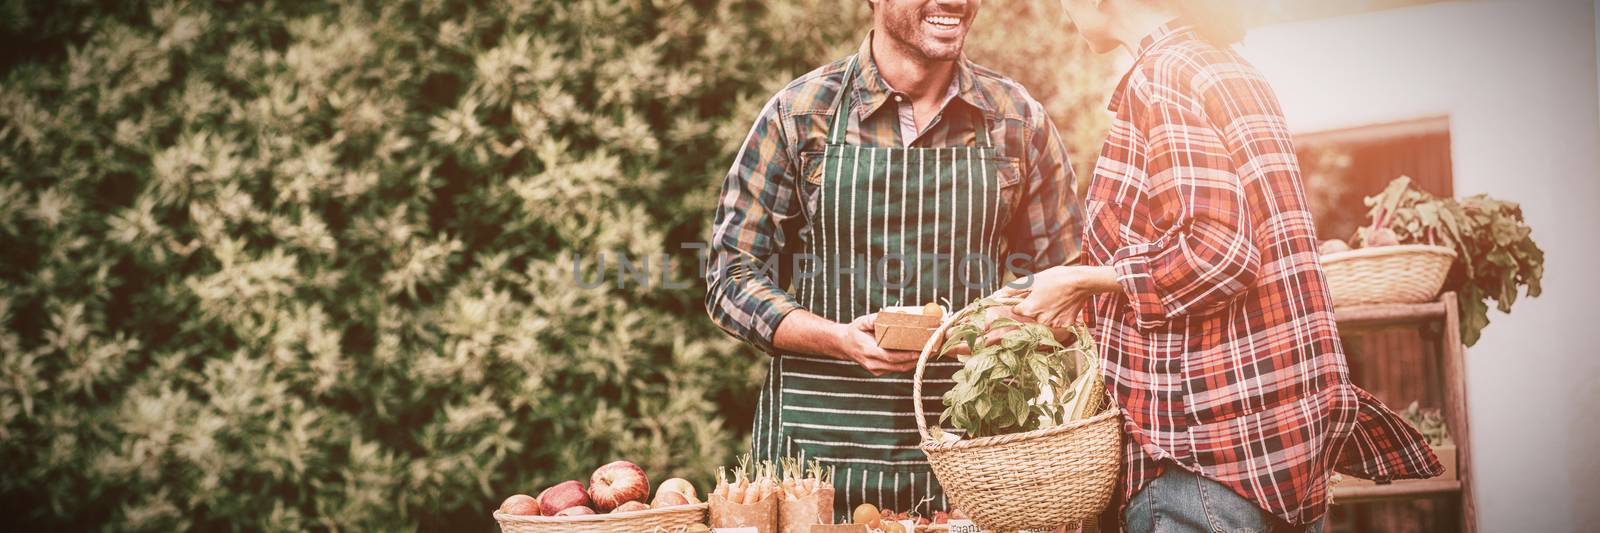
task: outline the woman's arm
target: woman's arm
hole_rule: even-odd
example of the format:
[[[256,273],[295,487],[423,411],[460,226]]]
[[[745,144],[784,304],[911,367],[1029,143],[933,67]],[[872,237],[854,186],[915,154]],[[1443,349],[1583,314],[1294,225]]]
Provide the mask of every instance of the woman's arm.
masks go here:
[[[1213,311],[1222,307],[1253,285],[1260,261],[1239,169],[1234,156],[1234,146],[1201,110],[1214,108],[1184,96],[1182,91],[1150,87],[1132,111],[1132,120],[1147,142],[1145,173],[1145,210],[1157,227],[1166,231],[1151,241],[1131,243],[1115,252],[1111,265],[1136,314],[1138,327],[1155,328],[1174,318]],[[1246,165],[1265,164],[1247,158]]]

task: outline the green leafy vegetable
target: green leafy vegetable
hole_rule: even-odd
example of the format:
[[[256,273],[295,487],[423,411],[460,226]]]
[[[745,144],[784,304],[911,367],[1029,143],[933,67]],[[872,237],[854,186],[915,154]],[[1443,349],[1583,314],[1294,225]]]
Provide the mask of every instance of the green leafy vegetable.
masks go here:
[[[1407,409],[1397,414],[1418,430],[1430,446],[1442,446],[1451,442],[1446,423],[1439,409],[1435,408],[1421,409],[1417,402],[1412,402]]]
[[[955,386],[942,397],[945,409],[940,419],[964,430],[969,438],[1024,432],[1060,424],[1075,418],[1072,408],[1082,358],[1096,356],[1092,341],[1083,333],[1070,348],[1058,342],[1050,329],[1040,324],[1020,322],[1008,317],[989,317],[989,310],[1006,304],[994,299],[983,299],[971,304],[974,308],[963,320],[950,328],[940,356],[948,356],[960,346],[968,347],[968,353],[957,356],[964,366],[954,374]],[[997,343],[990,343],[986,334],[1004,330]]]
[[[1403,176],[1392,181],[1382,194],[1365,198],[1372,224],[1357,230],[1352,242],[1372,243],[1380,232],[1392,231],[1398,242],[1440,245],[1453,248],[1459,256],[1446,283],[1446,289],[1457,291],[1462,341],[1469,346],[1475,344],[1488,324],[1488,301],[1493,299],[1499,311],[1509,313],[1521,287],[1525,287],[1527,297],[1537,297],[1542,291],[1541,281],[1544,269],[1544,253],[1531,238],[1531,229],[1525,222],[1518,203],[1498,200],[1480,194],[1463,199],[1439,198],[1413,187],[1410,178]]]

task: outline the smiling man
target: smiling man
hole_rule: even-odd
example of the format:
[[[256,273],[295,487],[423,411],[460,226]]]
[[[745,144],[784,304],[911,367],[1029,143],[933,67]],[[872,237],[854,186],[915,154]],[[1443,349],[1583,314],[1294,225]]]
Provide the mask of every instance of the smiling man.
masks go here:
[[[942,302],[958,308],[1001,287],[999,271],[1034,272],[1065,263],[1077,253],[1080,216],[1064,147],[1043,108],[1017,83],[968,61],[961,50],[979,9],[980,1],[873,0],[873,25],[857,52],[796,79],[770,100],[758,118],[723,183],[710,249],[714,261],[708,275],[707,311],[722,328],[774,356],[756,409],[752,445],[757,461],[800,456],[836,467],[836,519],[861,503],[926,514],[949,507],[919,448],[911,394],[915,352],[881,349],[873,338],[875,312],[883,307]],[[934,362],[925,377],[924,402],[933,424],[959,362]]]

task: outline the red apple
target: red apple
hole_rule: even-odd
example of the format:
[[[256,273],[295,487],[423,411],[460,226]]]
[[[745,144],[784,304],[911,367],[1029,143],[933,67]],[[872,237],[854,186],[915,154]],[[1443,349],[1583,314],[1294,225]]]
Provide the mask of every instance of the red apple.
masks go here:
[[[569,480],[548,488],[541,492],[538,498],[540,511],[543,516],[554,516],[559,512],[571,507],[590,505],[591,501],[581,482],[574,480]]]
[[[657,488],[657,492],[656,499],[660,498],[661,493],[666,492],[676,492],[682,494],[691,503],[700,503],[695,487],[688,481],[682,478],[672,478],[661,483]]]
[[[625,461],[615,461],[599,468],[592,475],[590,481],[589,496],[598,511],[606,512],[628,501],[644,501],[649,497],[650,484],[643,470],[635,464]]]
[[[622,504],[611,511],[611,513],[621,513],[626,512],[647,510],[652,508],[652,506],[638,501],[630,501]]]
[[[531,496],[524,494],[517,494],[506,499],[499,508],[500,512],[513,515],[526,515],[537,516],[541,514],[538,500]]]
[[[554,516],[560,517],[563,516],[568,516],[591,515],[598,514],[592,509],[585,506],[574,506],[557,512]]]
[[[655,508],[669,507],[680,505],[686,505],[692,503],[686,496],[679,492],[673,491],[658,492],[651,505]]]

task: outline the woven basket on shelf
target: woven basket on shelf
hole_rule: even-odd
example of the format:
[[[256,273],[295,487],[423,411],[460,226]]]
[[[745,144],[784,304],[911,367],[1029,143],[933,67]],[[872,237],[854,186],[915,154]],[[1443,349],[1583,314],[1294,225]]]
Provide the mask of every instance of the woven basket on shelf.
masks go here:
[[[1099,414],[1059,426],[1022,433],[940,442],[930,435],[923,410],[922,385],[925,364],[947,329],[974,309],[969,307],[949,317],[933,335],[920,353],[913,380],[913,403],[924,452],[952,504],[985,530],[1048,530],[1095,517],[1107,506],[1122,460],[1120,417],[1118,409],[1105,400],[1102,379],[1090,379],[1089,393],[1079,397],[1096,399],[1107,406]],[[1097,377],[1100,373],[1099,356],[1090,352],[1081,368]],[[1012,305],[1021,300],[1001,297],[1001,302]],[[1078,333],[1087,336],[1087,331],[1079,326]]]
[[[1456,254],[1455,250],[1440,246],[1411,244],[1365,248],[1323,255],[1321,260],[1335,306],[1386,303],[1418,303],[1432,301],[1440,291]]]
[[[554,533],[563,532],[586,533],[616,532],[665,533],[682,533],[691,525],[704,523],[708,504],[699,503],[620,513],[555,517],[511,515],[495,511],[494,516],[503,533]]]

